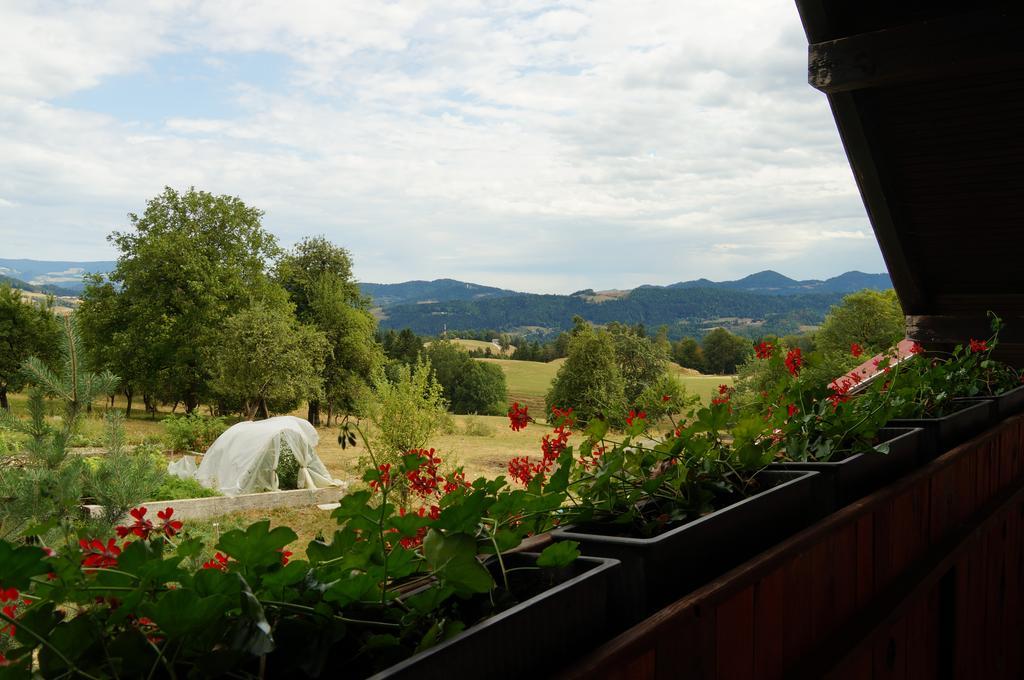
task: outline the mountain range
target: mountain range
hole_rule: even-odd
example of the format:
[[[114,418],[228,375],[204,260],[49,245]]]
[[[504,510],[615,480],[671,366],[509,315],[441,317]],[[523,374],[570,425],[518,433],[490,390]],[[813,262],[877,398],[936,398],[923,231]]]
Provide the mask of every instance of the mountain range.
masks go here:
[[[87,273],[107,273],[115,268],[116,262],[110,261],[43,261],[24,259],[0,259],[0,283],[10,283],[15,287],[57,295],[79,295],[84,288],[83,275]]]
[[[848,293],[867,288],[881,290],[893,287],[888,274],[874,274],[852,271],[823,280],[796,280],[768,269],[733,281],[689,280],[662,286],[646,285],[630,290],[598,291],[587,289],[568,295],[546,295],[522,292],[449,279],[419,280],[392,284],[360,283],[363,294],[370,298],[382,328],[410,328],[419,334],[436,335],[445,331],[488,330],[546,336],[571,328],[574,315],[600,325],[614,321],[651,327],[668,326],[671,336],[698,335],[718,325],[748,335],[792,333],[819,324],[830,307]],[[77,295],[83,290],[83,273],[108,273],[117,263],[110,261],[77,262],[0,259],[0,284],[58,295]]]

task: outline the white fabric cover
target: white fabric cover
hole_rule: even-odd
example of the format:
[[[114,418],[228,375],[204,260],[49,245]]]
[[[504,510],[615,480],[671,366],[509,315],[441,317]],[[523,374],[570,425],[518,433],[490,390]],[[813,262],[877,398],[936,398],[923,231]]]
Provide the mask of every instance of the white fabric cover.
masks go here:
[[[260,421],[238,423],[227,429],[206,452],[194,476],[200,483],[225,495],[234,495],[279,490],[279,484],[276,472],[283,442],[288,445],[300,466],[298,481],[299,488],[317,488],[341,485],[340,481],[332,478],[315,451],[319,438],[315,428],[306,420],[292,416],[279,416]]]

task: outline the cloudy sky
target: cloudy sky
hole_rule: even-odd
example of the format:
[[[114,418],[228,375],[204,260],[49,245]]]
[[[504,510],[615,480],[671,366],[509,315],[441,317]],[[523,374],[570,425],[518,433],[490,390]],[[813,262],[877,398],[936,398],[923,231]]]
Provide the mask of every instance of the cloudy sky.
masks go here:
[[[792,0],[374,0],[39,2],[0,0],[0,257],[85,260],[116,257],[104,237],[166,185],[235,195],[265,211],[264,225],[286,246],[309,234],[323,234],[351,250],[361,280],[388,282],[443,276],[543,293],[664,283],[700,277],[725,280],[770,267],[797,278],[823,278],[851,269],[885,271],[824,97],[806,85],[806,44]]]

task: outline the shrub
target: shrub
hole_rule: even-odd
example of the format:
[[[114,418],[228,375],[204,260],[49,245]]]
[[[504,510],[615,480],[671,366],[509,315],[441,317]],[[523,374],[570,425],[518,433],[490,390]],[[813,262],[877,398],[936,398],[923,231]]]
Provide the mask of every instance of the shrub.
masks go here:
[[[174,452],[185,452],[189,451],[204,452],[227,429],[227,425],[222,417],[209,418],[196,413],[176,417],[172,416],[162,421],[167,432],[167,443]]]
[[[106,418],[106,440],[107,454],[89,462],[85,483],[85,491],[96,503],[104,508],[101,522],[111,528],[133,507],[150,498],[166,475],[164,458],[154,446],[140,446],[130,453],[125,446],[123,424],[123,416],[118,412],[110,412]]]
[[[182,499],[214,497],[221,495],[217,491],[207,488],[194,479],[183,479],[167,473],[159,485],[147,499],[151,501],[166,501]]]
[[[489,437],[495,436],[495,428],[485,422],[480,420],[473,416],[466,417],[463,432],[466,436]]]

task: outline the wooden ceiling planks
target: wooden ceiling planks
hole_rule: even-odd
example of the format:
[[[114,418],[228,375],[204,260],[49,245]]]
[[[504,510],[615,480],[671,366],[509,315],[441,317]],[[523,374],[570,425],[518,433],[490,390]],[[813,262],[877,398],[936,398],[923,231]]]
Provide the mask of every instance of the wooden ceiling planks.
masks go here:
[[[1003,337],[1002,358],[1024,366],[1024,275],[1020,264],[1024,251],[1024,40],[1024,8],[1010,2],[899,2],[832,0],[796,0],[809,42],[808,81],[827,95],[874,231],[908,319],[908,332],[932,349],[947,349],[952,344],[987,335],[989,309],[998,313],[1008,322]]]

